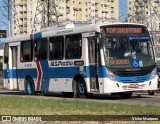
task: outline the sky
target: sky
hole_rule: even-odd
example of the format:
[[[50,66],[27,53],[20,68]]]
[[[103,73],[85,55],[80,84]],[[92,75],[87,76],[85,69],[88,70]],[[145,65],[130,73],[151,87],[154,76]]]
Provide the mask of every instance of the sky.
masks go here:
[[[121,21],[125,21],[127,16],[127,10],[128,12],[127,5],[127,1],[129,0],[119,0],[119,9],[120,9],[119,13],[120,19]]]

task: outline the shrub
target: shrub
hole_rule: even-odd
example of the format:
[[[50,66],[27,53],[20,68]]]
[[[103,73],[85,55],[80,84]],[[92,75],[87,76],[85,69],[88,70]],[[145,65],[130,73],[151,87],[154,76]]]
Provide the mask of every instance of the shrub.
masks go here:
[[[2,66],[3,68],[2,63],[2,62],[0,62],[0,71],[2,71]]]

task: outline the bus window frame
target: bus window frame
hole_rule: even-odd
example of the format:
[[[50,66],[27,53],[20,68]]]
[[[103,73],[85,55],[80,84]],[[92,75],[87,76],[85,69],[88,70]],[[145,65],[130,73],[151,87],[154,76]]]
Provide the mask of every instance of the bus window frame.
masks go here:
[[[66,60],[79,59],[83,58],[82,57],[82,38],[83,38],[81,33],[77,33],[79,34],[75,34],[65,35],[65,45],[64,43],[65,50],[64,48],[65,55],[64,56]],[[66,57],[67,53],[66,43],[67,41],[66,42],[66,37],[70,36],[68,37],[70,37],[72,42],[73,42],[72,38],[74,38],[72,37],[77,35],[78,36],[79,35],[81,43],[80,52],[80,56],[78,57],[71,57],[73,58]],[[72,54],[72,56],[73,56],[73,55]]]
[[[64,51],[65,51],[64,47],[65,49],[65,37],[64,36],[52,36],[54,37],[49,37],[49,41],[48,46],[49,46],[48,50],[49,48],[48,53],[48,58],[50,61],[55,60],[63,60],[65,56]],[[50,47],[51,39],[54,38],[61,38],[59,37],[63,38],[61,39],[62,43],[62,52],[61,50],[62,54],[62,58],[52,58],[51,60],[50,55]],[[54,42],[55,42],[55,41],[54,40]]]
[[[25,41],[21,41],[20,46],[20,61],[21,63],[26,62],[32,62],[33,60],[33,44],[32,40],[23,40]],[[31,60],[26,61],[22,60],[24,61],[21,60],[21,55],[23,55],[22,52],[22,44],[25,42],[30,42],[31,44],[31,48],[30,46],[31,55],[30,53],[31,57]],[[24,49],[23,48],[23,50],[24,50]]]
[[[34,58],[34,61],[39,61],[48,60],[48,56],[49,56],[48,52],[49,46],[49,41],[47,37],[42,38],[34,39],[34,47],[33,52],[34,50],[34,56],[33,54]],[[47,57],[45,59],[41,59],[42,48],[41,50],[42,46],[41,48],[42,43],[43,42],[41,41],[45,39],[47,42],[47,46],[46,44],[47,48],[46,50],[47,54]],[[38,42],[36,41],[40,42],[40,58],[38,58],[36,54],[37,54],[37,48],[36,50],[37,44],[36,42]],[[46,41],[43,41],[44,42]]]

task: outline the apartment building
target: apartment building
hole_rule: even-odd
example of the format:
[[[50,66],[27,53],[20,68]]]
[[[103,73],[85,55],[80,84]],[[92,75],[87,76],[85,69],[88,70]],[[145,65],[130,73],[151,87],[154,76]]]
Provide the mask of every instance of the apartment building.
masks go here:
[[[13,14],[12,23],[12,34],[13,36],[17,35],[22,34],[32,33],[32,28],[34,20],[35,13],[36,9],[37,3],[38,0],[16,0],[14,1],[12,7],[13,5],[12,16]]]
[[[128,22],[135,22],[145,24],[147,27],[148,25],[149,30],[156,31],[160,31],[160,20],[159,22],[160,15],[159,17],[160,13],[160,1],[158,0],[128,0]]]
[[[77,22],[87,22],[85,21],[89,22],[106,21],[118,21],[119,5],[119,0],[87,0],[83,1],[81,0],[77,0],[76,2],[76,6],[78,10],[77,13]]]
[[[57,23],[56,21],[58,20],[58,23],[70,22],[78,23],[85,22],[93,22],[91,23],[108,21],[109,22],[118,21],[119,11],[119,0],[54,0],[55,4],[53,6],[53,0],[49,0],[47,0],[51,2],[49,6],[50,8],[49,12],[53,11],[51,9],[54,9],[53,13],[51,13],[49,18],[53,18],[48,22],[52,24],[50,25],[56,25]],[[13,3],[13,17],[12,30],[14,36],[16,35],[23,34],[32,33],[36,31],[39,31],[43,24],[41,23],[45,23],[44,19],[47,19],[47,8],[46,10],[47,5],[45,5],[46,0],[15,0]],[[44,1],[44,5],[42,4]],[[32,29],[36,28],[36,30]],[[43,13],[46,12],[45,14]]]
[[[155,59],[160,66],[160,63],[160,31],[160,0],[128,0],[128,21],[131,22],[136,22],[144,24],[148,27],[148,29],[150,32],[153,38],[153,44],[155,55]]]

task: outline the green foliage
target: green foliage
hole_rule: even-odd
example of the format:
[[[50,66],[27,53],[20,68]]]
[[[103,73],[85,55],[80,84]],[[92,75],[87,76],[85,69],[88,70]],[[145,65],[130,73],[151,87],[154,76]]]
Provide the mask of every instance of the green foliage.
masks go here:
[[[74,100],[68,100],[59,98],[55,99],[47,97],[42,97],[40,96],[36,98],[36,97],[27,96],[29,97],[20,96],[22,97],[16,96],[2,96],[1,94],[0,98],[1,100],[0,109],[1,107],[0,115],[4,115],[11,114],[15,115],[18,114],[27,114],[29,115],[34,113],[36,115],[41,114],[45,115],[62,114],[73,114],[77,115],[81,114],[85,115],[84,114],[92,115],[90,114],[101,115],[101,114],[108,115],[155,115],[159,115],[160,113],[160,108],[159,106],[145,105],[127,105],[121,104],[107,103],[91,101]]]
[[[0,71],[2,71],[2,70],[3,65],[1,61],[0,63]]]
[[[0,76],[2,76],[2,72],[3,64],[4,63],[0,62]]]

